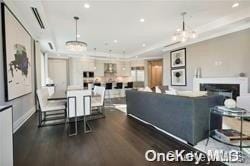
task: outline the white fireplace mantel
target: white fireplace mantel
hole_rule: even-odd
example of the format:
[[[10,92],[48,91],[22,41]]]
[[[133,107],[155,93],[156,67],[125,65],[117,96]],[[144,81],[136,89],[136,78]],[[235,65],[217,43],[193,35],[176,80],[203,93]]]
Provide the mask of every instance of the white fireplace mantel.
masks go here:
[[[199,91],[200,89],[200,84],[239,84],[240,86],[240,95],[243,95],[248,93],[248,78],[246,77],[227,77],[225,78],[194,78],[193,83],[193,90],[195,91]]]

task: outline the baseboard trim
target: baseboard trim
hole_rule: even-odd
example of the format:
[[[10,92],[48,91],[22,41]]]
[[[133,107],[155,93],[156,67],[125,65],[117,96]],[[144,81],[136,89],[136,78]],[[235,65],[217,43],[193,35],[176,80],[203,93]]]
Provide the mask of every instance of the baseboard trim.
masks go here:
[[[14,133],[28,120],[35,112],[36,111],[35,106],[33,107],[22,116],[17,120],[13,123],[13,133]]]

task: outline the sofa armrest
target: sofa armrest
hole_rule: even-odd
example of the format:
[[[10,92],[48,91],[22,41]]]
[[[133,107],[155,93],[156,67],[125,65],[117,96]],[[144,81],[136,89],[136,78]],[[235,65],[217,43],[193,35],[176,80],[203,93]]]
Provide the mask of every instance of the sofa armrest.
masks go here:
[[[194,110],[193,115],[194,115],[193,119],[194,133],[194,144],[208,137],[209,124],[210,108],[214,107],[215,106],[222,105],[224,100],[225,99],[221,96],[209,96],[205,97],[198,97],[194,99]],[[211,124],[210,128],[213,129],[218,129],[222,128],[222,117],[218,115],[212,114],[210,119],[212,123]]]

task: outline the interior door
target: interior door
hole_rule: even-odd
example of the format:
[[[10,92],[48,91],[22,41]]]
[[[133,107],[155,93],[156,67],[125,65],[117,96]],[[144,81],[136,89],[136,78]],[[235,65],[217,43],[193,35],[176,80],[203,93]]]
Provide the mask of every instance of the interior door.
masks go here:
[[[67,87],[67,60],[63,59],[49,59],[48,62],[48,74],[51,80],[52,79],[54,82],[55,86],[55,90],[58,91],[65,91]]]
[[[152,70],[151,81],[151,86],[153,87],[162,85],[162,67],[160,66],[152,66]]]
[[[163,72],[163,64],[162,60],[152,60],[154,61],[149,61],[148,64],[148,80],[149,85],[151,88],[156,86],[160,86],[162,85],[163,75],[162,76]]]

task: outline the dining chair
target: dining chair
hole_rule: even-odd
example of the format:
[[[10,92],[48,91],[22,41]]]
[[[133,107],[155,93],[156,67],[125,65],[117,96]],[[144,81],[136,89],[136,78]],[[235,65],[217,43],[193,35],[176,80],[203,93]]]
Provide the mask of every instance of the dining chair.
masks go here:
[[[70,131],[70,127],[68,131],[70,137],[78,134],[77,124],[79,118],[83,117],[84,129],[84,133],[87,133],[92,131],[91,129],[87,123],[86,118],[86,116],[90,115],[91,111],[91,90],[70,90],[72,91],[67,91],[67,123],[70,125],[71,120],[73,120],[75,124],[75,133],[71,134]],[[87,129],[87,125],[88,125],[89,129],[88,131]]]
[[[117,86],[113,88],[116,89],[119,91],[119,97],[118,95],[119,98],[122,97],[121,93],[122,95],[123,83],[121,82],[117,82],[116,85]]]
[[[111,99],[111,93],[113,86],[112,82],[109,82],[105,84],[105,88],[107,95],[108,101],[109,99],[109,104],[111,105],[112,104]]]
[[[98,110],[99,112],[100,113],[104,116],[101,117],[105,117],[104,103],[105,91],[105,87],[98,86],[94,86],[94,88],[91,102],[91,106],[92,110]]]
[[[48,117],[56,115],[58,115],[59,110],[60,111],[64,111],[62,112],[65,113],[66,109],[65,103],[63,102],[54,102],[48,101],[49,94],[47,88],[41,88],[36,91],[37,95],[38,103],[39,111],[38,109],[39,117],[39,122],[38,127],[42,127],[49,124],[46,124],[46,121],[53,121],[61,119],[65,119],[65,114],[63,117],[49,118]],[[50,125],[54,125],[61,124],[63,123],[53,123]],[[47,114],[48,113],[50,114]]]

